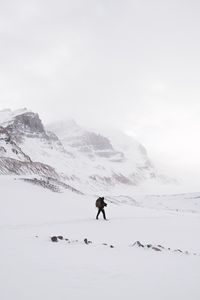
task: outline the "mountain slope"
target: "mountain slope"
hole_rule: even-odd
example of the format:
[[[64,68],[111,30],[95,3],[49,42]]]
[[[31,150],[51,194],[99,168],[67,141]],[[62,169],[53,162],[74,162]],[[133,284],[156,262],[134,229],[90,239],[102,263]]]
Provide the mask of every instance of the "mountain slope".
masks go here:
[[[16,143],[16,139],[17,141],[19,136],[15,135],[15,132],[11,130],[10,124],[5,128],[0,126],[0,174],[7,175],[31,175],[35,174],[36,175],[49,176],[54,178],[58,178],[58,176],[53,168],[47,165],[43,164],[39,162],[33,162],[29,156],[23,152],[21,148]],[[17,130],[19,129],[17,126]]]
[[[88,130],[78,125],[75,121],[57,122],[45,127],[42,122],[38,114],[24,109],[15,111],[8,110],[0,111],[0,157],[1,161],[0,170],[0,174],[14,174],[25,175],[36,174],[60,179],[71,185],[78,190],[98,193],[111,190],[117,187],[122,190],[126,191],[127,187],[136,187],[147,181],[160,182],[161,178],[155,169],[149,159],[145,148],[135,140],[121,133],[115,132],[102,134],[94,130]]]
[[[66,149],[74,154],[76,161],[82,162],[82,168],[87,165],[88,174],[86,175],[91,184],[95,184],[99,186],[104,185],[104,186],[127,185],[137,186],[142,182],[149,179],[155,179],[160,180],[159,176],[149,160],[147,153],[144,147],[135,140],[121,133],[116,132],[109,135],[96,133],[96,132],[87,130],[81,127],[76,122],[72,121],[59,122],[49,125],[48,128],[56,134]]]

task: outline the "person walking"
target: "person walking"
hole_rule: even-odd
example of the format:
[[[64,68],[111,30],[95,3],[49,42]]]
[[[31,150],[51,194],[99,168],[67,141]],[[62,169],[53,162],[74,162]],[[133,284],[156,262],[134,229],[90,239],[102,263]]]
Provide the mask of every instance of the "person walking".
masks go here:
[[[96,218],[98,221],[99,214],[102,213],[103,215],[104,220],[107,220],[106,217],[104,206],[105,208],[107,205],[108,204],[104,202],[104,197],[99,197],[96,201],[96,206],[98,209],[97,216],[96,214]]]

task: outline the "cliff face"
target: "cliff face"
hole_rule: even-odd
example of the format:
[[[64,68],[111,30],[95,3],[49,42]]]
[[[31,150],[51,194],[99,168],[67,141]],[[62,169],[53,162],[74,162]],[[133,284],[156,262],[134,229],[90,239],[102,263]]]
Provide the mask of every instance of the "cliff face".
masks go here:
[[[31,175],[35,174],[36,175],[49,176],[54,178],[58,178],[58,174],[56,172],[53,167],[44,164],[40,162],[33,161],[31,157],[23,150],[23,141],[27,138],[47,138],[47,136],[41,121],[38,115],[24,110],[14,112],[7,110],[0,113],[0,168],[0,174],[9,175]]]
[[[0,157],[7,157],[19,160],[23,162],[31,162],[31,158],[25,154],[22,150],[16,143],[12,138],[13,137],[9,134],[8,130],[0,126]]]

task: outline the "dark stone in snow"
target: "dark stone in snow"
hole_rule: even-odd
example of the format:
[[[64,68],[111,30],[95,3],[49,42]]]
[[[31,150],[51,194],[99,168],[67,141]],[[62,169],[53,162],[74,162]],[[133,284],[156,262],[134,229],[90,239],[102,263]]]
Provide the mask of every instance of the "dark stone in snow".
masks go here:
[[[52,242],[58,242],[58,238],[56,236],[52,236],[51,239]]]
[[[110,248],[114,248],[114,246],[112,245],[110,245]]]
[[[152,247],[153,250],[157,251],[161,251],[161,249],[157,247]]]
[[[85,245],[86,243],[87,245],[93,243],[86,238],[84,240]]]
[[[136,243],[133,244],[136,245],[139,247],[144,247],[143,243],[142,245],[138,240]]]
[[[57,238],[61,240],[63,240],[63,236],[58,236]]]
[[[181,253],[183,252],[179,249],[175,249],[177,250],[174,250],[174,252],[181,252]]]

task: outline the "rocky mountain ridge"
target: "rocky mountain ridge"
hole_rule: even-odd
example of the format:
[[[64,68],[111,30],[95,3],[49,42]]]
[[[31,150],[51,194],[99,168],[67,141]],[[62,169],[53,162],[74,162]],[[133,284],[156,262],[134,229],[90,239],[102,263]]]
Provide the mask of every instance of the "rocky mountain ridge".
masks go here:
[[[44,126],[38,114],[25,109],[14,111],[8,110],[0,111],[0,174],[34,175],[40,175],[58,179],[73,186],[76,190],[101,191],[109,190],[117,186],[136,186],[147,180],[161,180],[149,159],[145,149],[142,145],[135,140],[122,134],[113,135],[109,136],[101,133],[85,129],[78,125],[75,121],[58,122],[48,126]]]

